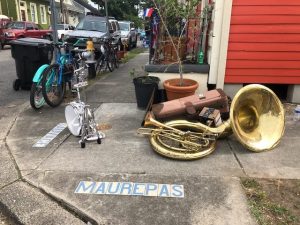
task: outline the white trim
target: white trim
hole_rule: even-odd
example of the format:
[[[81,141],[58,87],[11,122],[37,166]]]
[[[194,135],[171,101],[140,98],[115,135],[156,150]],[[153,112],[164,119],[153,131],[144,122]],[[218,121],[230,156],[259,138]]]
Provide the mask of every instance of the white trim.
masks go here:
[[[25,20],[26,22],[29,18],[28,19],[27,6],[27,2],[25,1],[20,0],[19,2],[19,6],[20,18],[19,17],[20,21],[22,21],[22,17],[21,10],[24,10],[25,12],[25,18],[26,16]],[[20,4],[23,3],[24,3],[24,6],[21,7]]]
[[[219,56],[219,52],[221,43],[222,27],[223,12],[224,6],[224,1],[227,1],[225,0],[216,0],[215,3],[213,15],[213,28],[212,37],[211,42],[212,40],[211,51],[211,55],[210,70],[209,75],[208,84],[216,84],[217,82],[218,68]]]
[[[30,10],[31,22],[39,23],[38,22],[38,18],[37,7],[36,3],[31,3],[30,1]],[[32,13],[32,5],[34,8],[35,19],[33,22]]]
[[[222,34],[221,39],[222,41],[220,46],[218,70],[217,83],[217,88],[222,88],[224,87],[224,83],[226,67],[228,49],[229,39],[230,30],[230,26],[232,10],[232,1],[234,0],[225,0],[223,17]]]
[[[41,24],[47,24],[47,17],[46,6],[44,5],[40,5],[39,9],[40,7],[40,18]],[[42,17],[42,8],[44,11],[44,17]]]
[[[209,75],[208,84],[216,84],[218,88],[223,88],[224,84],[225,68],[226,64],[227,54],[229,35],[230,24],[232,4],[232,0],[215,0],[214,19],[212,39],[211,56],[210,71]]]

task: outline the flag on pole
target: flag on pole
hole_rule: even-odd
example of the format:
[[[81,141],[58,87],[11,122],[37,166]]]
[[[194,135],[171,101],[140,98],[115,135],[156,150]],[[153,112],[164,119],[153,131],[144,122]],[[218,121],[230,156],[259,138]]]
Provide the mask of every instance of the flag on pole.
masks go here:
[[[144,17],[151,17],[152,14],[154,10],[153,8],[148,8],[144,10]]]

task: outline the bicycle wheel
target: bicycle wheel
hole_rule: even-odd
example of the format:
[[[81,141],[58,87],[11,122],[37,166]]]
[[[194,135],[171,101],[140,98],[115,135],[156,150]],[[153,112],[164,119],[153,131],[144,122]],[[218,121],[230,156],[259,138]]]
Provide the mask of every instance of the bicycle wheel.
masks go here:
[[[114,57],[115,56],[111,53],[110,52],[108,56],[107,57],[107,61],[106,59],[107,63],[107,66],[110,72],[113,72],[115,68]]]
[[[101,56],[97,61],[96,66],[96,73],[100,73],[106,69],[105,66],[106,68],[106,63],[104,59],[105,58]]]
[[[119,68],[119,61],[116,50],[114,53],[114,60],[115,68]]]
[[[98,59],[96,63],[96,72],[97,74],[103,71],[104,71],[105,67],[105,61],[102,59]]]
[[[42,87],[41,83],[33,82],[30,92],[30,104],[33,109],[37,110],[41,108],[42,108],[45,103],[45,100],[42,93]]]
[[[63,100],[65,91],[65,83],[63,79],[60,74],[60,65],[58,64],[52,64],[46,69],[42,79],[42,92],[45,100],[49,106],[54,107],[60,105]]]

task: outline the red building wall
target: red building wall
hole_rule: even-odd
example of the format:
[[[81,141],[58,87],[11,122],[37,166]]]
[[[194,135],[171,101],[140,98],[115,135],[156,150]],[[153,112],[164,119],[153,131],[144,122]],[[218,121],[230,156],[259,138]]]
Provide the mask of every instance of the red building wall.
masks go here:
[[[300,84],[300,0],[233,0],[232,12],[227,59],[225,78],[225,83],[266,83],[289,84]]]

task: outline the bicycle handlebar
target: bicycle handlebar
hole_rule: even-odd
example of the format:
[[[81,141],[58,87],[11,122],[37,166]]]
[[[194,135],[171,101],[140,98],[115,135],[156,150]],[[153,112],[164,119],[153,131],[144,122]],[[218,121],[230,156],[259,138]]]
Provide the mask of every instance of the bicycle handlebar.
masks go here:
[[[56,43],[52,43],[53,46],[59,49],[62,47],[66,48],[67,47],[73,46],[73,44],[72,43],[64,42],[58,42]]]

